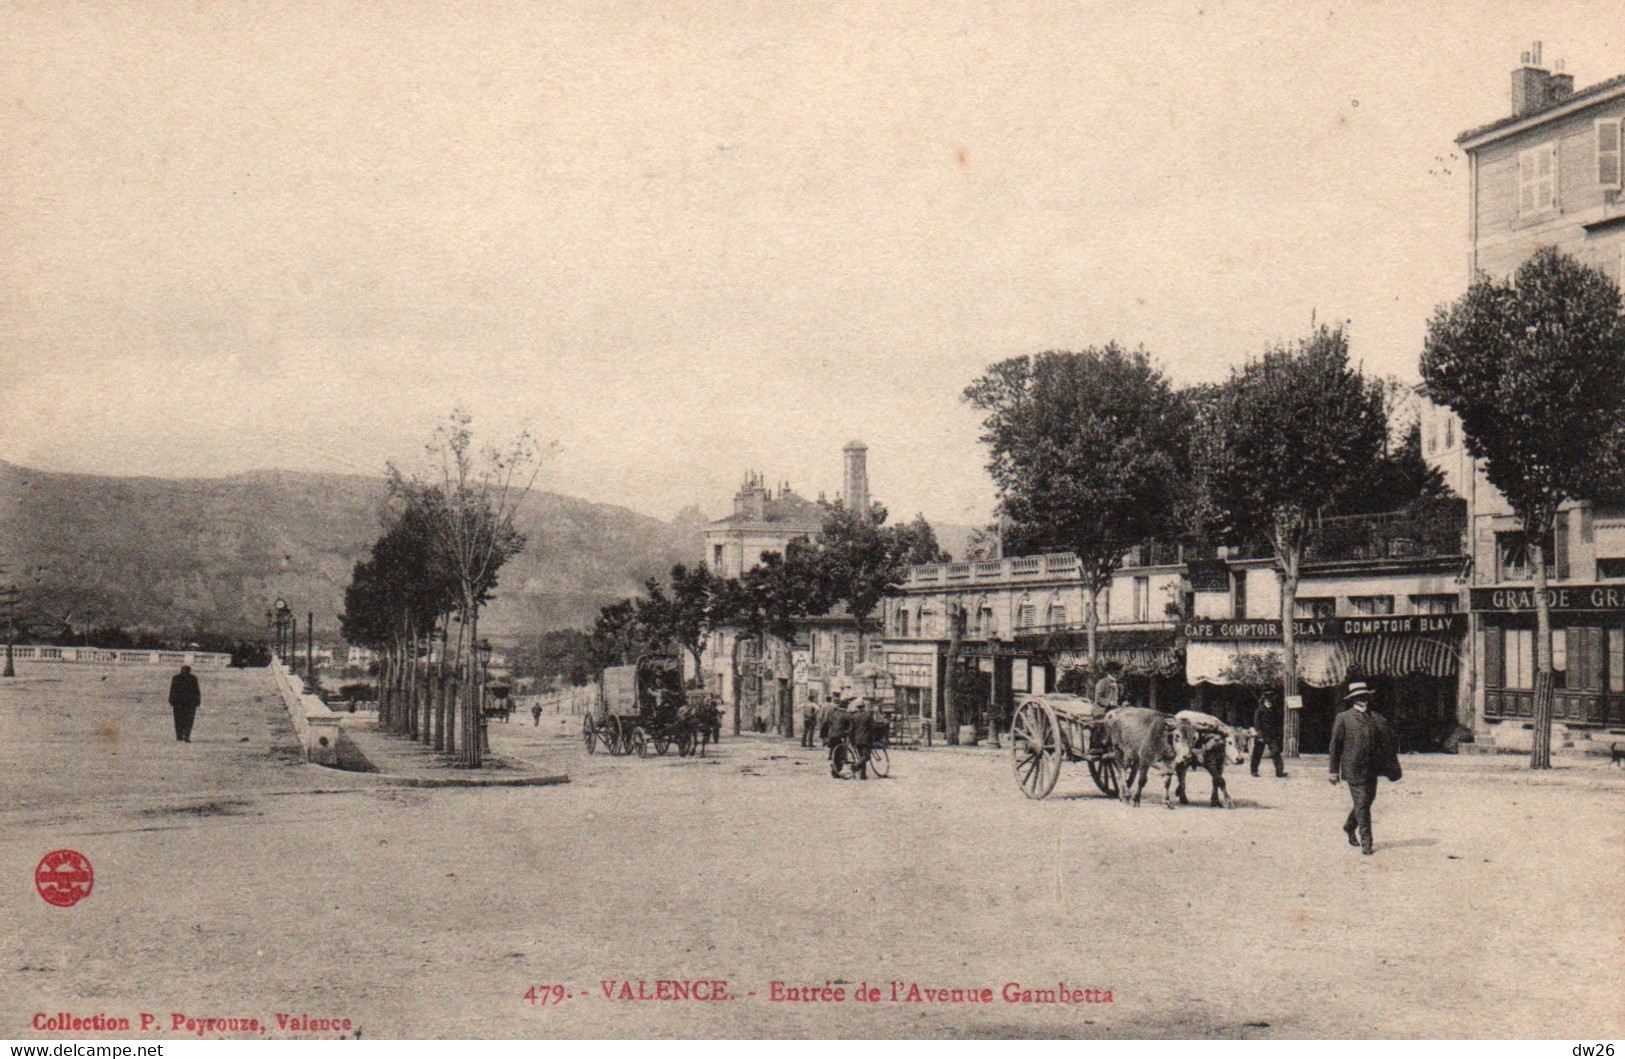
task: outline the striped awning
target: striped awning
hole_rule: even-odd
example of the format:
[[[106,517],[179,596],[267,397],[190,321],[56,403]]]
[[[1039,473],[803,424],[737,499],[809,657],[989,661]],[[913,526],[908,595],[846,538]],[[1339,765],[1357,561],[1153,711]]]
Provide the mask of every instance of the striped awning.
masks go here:
[[[1278,644],[1253,641],[1190,641],[1186,649],[1186,682],[1193,686],[1202,683],[1225,685],[1233,682],[1227,673],[1243,654],[1273,654],[1279,657],[1281,650]],[[1311,686],[1328,687],[1342,683],[1349,669],[1350,659],[1339,641],[1305,641],[1296,643],[1297,670],[1300,681]]]
[[[1149,670],[1177,667],[1179,659],[1178,652],[1171,649],[1121,648],[1097,648],[1097,660],[1101,662],[1116,662]],[[1087,666],[1087,651],[1063,651],[1055,655],[1055,663],[1062,669],[1082,668]]]
[[[1379,636],[1351,638],[1346,642],[1351,667],[1363,675],[1399,677],[1418,674],[1440,677],[1456,676],[1458,668],[1458,655],[1455,646],[1445,641],[1414,636]]]

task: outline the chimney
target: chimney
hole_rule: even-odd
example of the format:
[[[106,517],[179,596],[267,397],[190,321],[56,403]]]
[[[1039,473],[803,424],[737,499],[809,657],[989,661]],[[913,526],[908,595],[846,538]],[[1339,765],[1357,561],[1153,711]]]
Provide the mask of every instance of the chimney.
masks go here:
[[[852,440],[843,449],[845,460],[844,493],[846,509],[861,514],[868,514],[870,504],[866,465],[867,447],[859,440]]]
[[[1552,100],[1552,75],[1540,65],[1541,43],[1536,41],[1533,50],[1522,53],[1520,67],[1512,72],[1511,89],[1512,117],[1517,118],[1544,109]],[[1569,87],[1572,92],[1572,77],[1565,75]]]
[[[1549,83],[1548,96],[1551,103],[1558,103],[1573,95],[1574,87],[1574,79],[1572,74],[1564,71],[1564,62],[1558,61],[1554,66],[1554,72]]]

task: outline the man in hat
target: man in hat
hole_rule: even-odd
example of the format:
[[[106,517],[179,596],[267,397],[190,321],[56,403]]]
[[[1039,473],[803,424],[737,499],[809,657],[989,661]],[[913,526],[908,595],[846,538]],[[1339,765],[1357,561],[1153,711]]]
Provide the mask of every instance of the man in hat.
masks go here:
[[[1284,778],[1287,774],[1284,768],[1281,751],[1283,730],[1283,720],[1281,712],[1275,708],[1272,695],[1266,691],[1262,696],[1253,716],[1252,725],[1255,733],[1250,758],[1250,772],[1253,777],[1259,776],[1259,767],[1267,747],[1276,777]]]
[[[848,711],[847,735],[855,751],[855,759],[853,763],[853,773],[860,779],[866,779],[867,767],[874,736],[875,718],[866,698],[857,695],[849,702]]]
[[[168,700],[172,710],[177,741],[189,743],[196,713],[201,701],[200,684],[188,665],[183,665],[171,681]]]
[[[811,748],[815,746],[815,737],[818,726],[819,705],[816,692],[810,692],[808,700],[804,706],[801,744],[802,748]]]
[[[1402,776],[1392,731],[1387,722],[1369,709],[1373,692],[1363,681],[1350,682],[1344,701],[1348,706],[1334,719],[1329,754],[1329,781],[1335,786],[1341,779],[1348,783],[1353,806],[1343,826],[1350,845],[1358,845],[1364,855],[1373,854],[1371,807],[1376,795],[1378,778],[1384,776],[1397,782]]]

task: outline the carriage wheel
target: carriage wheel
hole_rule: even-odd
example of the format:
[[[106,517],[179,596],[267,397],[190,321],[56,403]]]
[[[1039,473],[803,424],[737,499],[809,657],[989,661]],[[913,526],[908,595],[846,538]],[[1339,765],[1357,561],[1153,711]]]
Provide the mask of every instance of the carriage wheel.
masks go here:
[[[598,741],[596,725],[591,714],[586,714],[583,719],[582,736],[586,751],[589,755],[595,753]]]
[[[618,718],[612,715],[605,720],[599,736],[605,741],[607,749],[612,756],[621,756],[627,753],[625,734]]]
[[[869,760],[869,767],[877,777],[889,777],[889,755],[887,749],[883,746],[876,746],[871,749]]]
[[[650,741],[643,727],[639,726],[633,729],[630,740],[629,751],[642,759],[648,757],[650,752]]]
[[[652,740],[655,753],[662,756],[666,754],[671,745],[671,740],[666,735],[656,735]]]
[[[1010,729],[1013,767],[1017,783],[1029,799],[1043,799],[1052,791],[1058,778],[1062,753],[1061,736],[1058,722],[1050,709],[1042,703],[1030,701],[1022,704],[1017,710]]]
[[[1119,770],[1115,758],[1107,755],[1087,760],[1088,768],[1092,779],[1101,792],[1109,797],[1117,797],[1119,793]]]

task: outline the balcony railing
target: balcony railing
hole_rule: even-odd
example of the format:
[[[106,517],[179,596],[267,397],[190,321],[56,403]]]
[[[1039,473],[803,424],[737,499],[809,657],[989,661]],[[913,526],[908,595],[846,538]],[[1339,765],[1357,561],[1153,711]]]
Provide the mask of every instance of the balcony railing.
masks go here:
[[[1462,537],[1466,522],[1466,501],[1451,499],[1400,511],[1367,515],[1334,517],[1322,520],[1316,540],[1305,557],[1307,562],[1335,562],[1429,558],[1462,554]]]

